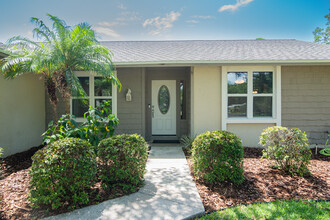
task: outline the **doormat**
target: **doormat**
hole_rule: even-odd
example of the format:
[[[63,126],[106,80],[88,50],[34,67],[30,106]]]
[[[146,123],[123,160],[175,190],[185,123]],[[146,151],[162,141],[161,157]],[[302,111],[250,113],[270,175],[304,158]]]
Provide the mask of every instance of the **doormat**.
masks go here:
[[[153,140],[153,143],[180,143],[179,140]]]

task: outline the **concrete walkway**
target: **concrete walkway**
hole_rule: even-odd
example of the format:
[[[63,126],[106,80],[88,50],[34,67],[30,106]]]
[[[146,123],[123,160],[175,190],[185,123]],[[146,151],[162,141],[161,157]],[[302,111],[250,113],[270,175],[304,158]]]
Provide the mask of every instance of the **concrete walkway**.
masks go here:
[[[159,144],[157,145],[152,145],[147,165],[147,172],[145,176],[145,186],[135,193],[130,195],[111,200],[106,201],[99,204],[87,207],[71,212],[48,218],[49,220],[70,219],[84,219],[88,220],[97,219],[156,219],[182,219],[191,218],[197,215],[204,213],[204,208],[194,182],[193,181],[184,155],[180,146]]]

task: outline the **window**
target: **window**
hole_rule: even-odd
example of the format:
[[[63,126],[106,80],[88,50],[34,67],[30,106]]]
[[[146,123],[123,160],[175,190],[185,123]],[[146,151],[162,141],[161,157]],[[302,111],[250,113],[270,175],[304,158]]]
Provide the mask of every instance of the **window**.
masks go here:
[[[187,119],[186,118],[186,81],[182,80],[180,80],[180,87],[179,85],[180,91],[180,118],[183,120]]]
[[[73,95],[71,102],[71,114],[75,115],[78,121],[83,119],[84,113],[88,110],[89,106],[95,107],[100,106],[101,102],[110,100],[111,102],[112,113],[116,115],[115,103],[116,94],[113,94],[117,91],[113,87],[109,79],[106,79],[98,76],[94,76],[90,74],[84,73],[77,73],[78,78],[81,84],[87,95],[85,98],[79,97]]]
[[[247,71],[243,72],[227,72],[227,88],[228,102],[227,108],[228,118],[239,117],[248,117],[252,114],[253,117],[272,117],[273,115],[273,72],[267,71]],[[252,102],[252,109],[248,109],[249,103]]]
[[[247,85],[247,79],[248,73],[246,72],[228,72],[227,76],[228,84],[227,89],[228,87],[228,117],[246,117],[247,115],[247,96],[248,92]]]
[[[221,82],[222,86],[221,99],[221,104],[222,108],[221,115],[221,129],[226,130],[228,125],[235,124],[252,124],[256,123],[261,124],[274,124],[280,126],[281,124],[281,65],[267,66],[256,65],[254,66],[250,65],[242,66],[244,65],[228,66],[225,65],[221,67],[222,77]]]
[[[271,117],[273,116],[272,109],[273,103],[272,105],[273,95],[273,72],[253,72],[253,89],[252,93],[253,97],[253,117]]]

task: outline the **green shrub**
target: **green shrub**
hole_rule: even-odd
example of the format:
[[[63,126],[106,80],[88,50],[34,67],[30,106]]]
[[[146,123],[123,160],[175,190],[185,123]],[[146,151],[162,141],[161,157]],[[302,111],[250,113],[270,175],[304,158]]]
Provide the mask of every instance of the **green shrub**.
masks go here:
[[[243,157],[244,153],[241,140],[234,134],[226,131],[209,131],[202,134],[198,135],[193,143],[192,151],[193,165],[193,169],[196,176],[203,178],[207,182],[212,184],[217,182],[228,181],[238,184],[242,183],[244,181],[243,170]]]
[[[42,134],[44,143],[49,144],[57,140],[63,139],[67,137],[73,137],[82,139],[86,140],[90,142],[92,146],[97,146],[101,140],[113,135],[116,128],[118,124],[118,119],[115,115],[111,114],[111,101],[101,102],[101,105],[95,108],[89,106],[89,110],[84,114],[85,122],[81,123],[76,123],[74,115],[63,115],[56,124],[52,121],[48,124],[48,129]]]
[[[308,166],[311,156],[311,151],[309,148],[308,140],[306,134],[297,128],[292,128],[290,129],[286,127],[275,126],[266,128],[261,135],[260,139],[260,143],[263,147],[267,147],[263,151],[263,157],[268,159],[275,160],[276,164],[274,166],[279,169],[292,174],[296,173],[302,176],[309,173]]]
[[[96,160],[96,156],[90,145],[87,141],[76,138],[65,138],[51,144],[36,152],[32,158],[33,162],[30,172],[31,179],[30,186],[31,187],[29,200],[33,203],[36,208],[42,205],[56,209],[60,207],[66,207],[72,209],[81,204],[87,204],[89,201],[89,196],[90,188],[96,181],[97,165]]]
[[[126,191],[134,191],[138,185],[140,185],[143,181],[143,177],[145,170],[147,159],[147,144],[145,140],[139,135],[135,134],[130,135],[126,134],[118,135],[105,139],[101,141],[98,147],[98,153],[100,168],[100,177],[103,182],[108,186],[115,185],[121,186]]]

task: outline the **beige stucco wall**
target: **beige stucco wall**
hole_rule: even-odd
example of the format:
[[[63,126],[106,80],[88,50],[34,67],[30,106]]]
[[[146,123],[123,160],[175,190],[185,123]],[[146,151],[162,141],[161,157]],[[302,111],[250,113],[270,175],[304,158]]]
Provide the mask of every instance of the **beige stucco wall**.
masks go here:
[[[192,68],[191,79],[191,87],[192,91],[191,104],[192,102],[191,134],[193,135],[202,133],[206,131],[218,130],[222,130],[221,123],[221,83],[221,67],[217,66],[195,66]],[[227,124],[227,130],[236,134],[242,139],[243,146],[250,147],[259,147],[258,143],[261,132],[267,127],[276,125],[273,123],[255,123],[251,124],[239,123]]]
[[[330,132],[330,66],[282,66],[282,125],[289,127],[297,127],[306,132],[311,144],[325,144],[326,132]]]
[[[235,134],[242,139],[242,145],[245,147],[262,147],[258,144],[259,142],[259,138],[261,134],[264,129],[271,126],[275,126],[275,124],[270,123],[268,124],[259,123],[255,124],[227,124],[227,130]]]
[[[24,151],[32,147],[40,145],[42,140],[40,136],[44,131],[45,127],[45,95],[43,82],[39,80],[36,76],[31,74],[27,75],[21,76],[13,80],[4,80],[2,76],[0,76],[0,145],[4,150],[4,157],[15,153]]]
[[[199,134],[209,130],[217,130],[221,129],[221,68],[218,66],[195,66],[192,68],[191,81],[191,88],[192,92],[191,97],[192,116],[191,123],[191,135]]]

